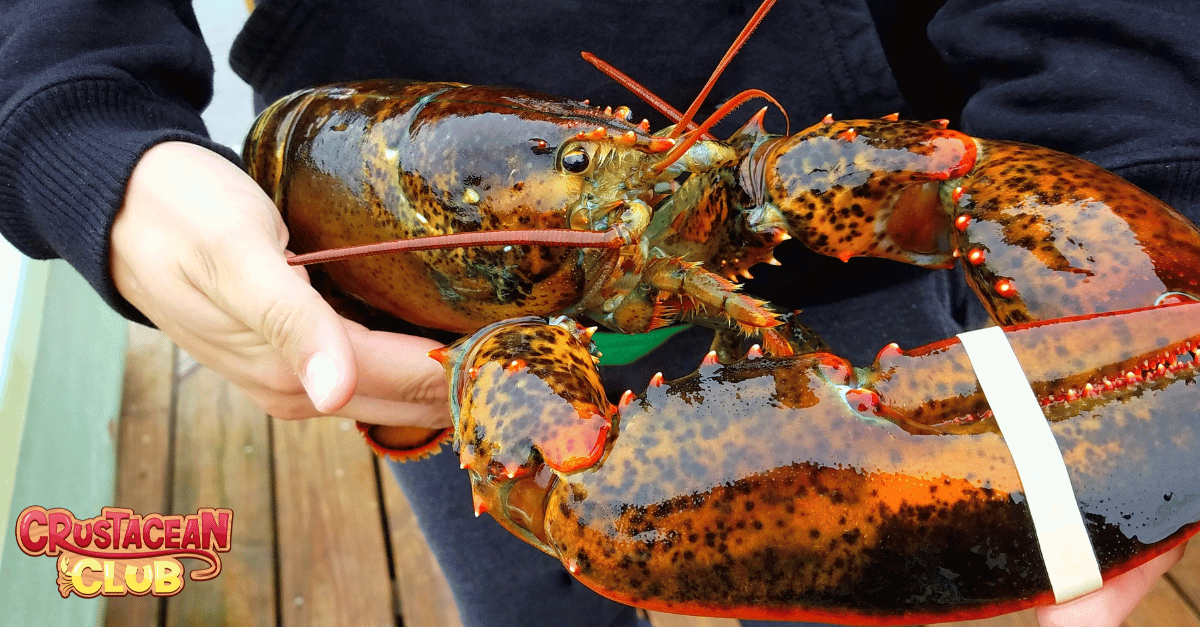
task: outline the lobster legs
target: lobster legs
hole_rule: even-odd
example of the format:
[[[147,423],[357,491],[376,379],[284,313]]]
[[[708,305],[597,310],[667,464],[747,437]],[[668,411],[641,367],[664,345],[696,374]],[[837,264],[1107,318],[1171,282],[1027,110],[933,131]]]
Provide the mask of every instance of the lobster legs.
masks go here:
[[[642,607],[703,615],[893,624],[985,617],[1051,601],[1047,579],[1018,476],[960,345],[954,339],[910,351],[886,348],[872,367],[858,372],[842,359],[823,353],[701,367],[702,371],[609,407],[591,369],[588,349],[570,322],[548,326],[528,319],[489,327],[443,355],[455,391],[456,447],[472,481],[477,508],[564,563],[575,576],[607,597]],[[1180,305],[1014,327],[1006,333],[1052,423],[1105,578],[1111,577],[1153,557],[1196,532],[1200,518],[1200,480],[1194,452],[1200,437],[1200,397],[1195,391],[1200,305]]]

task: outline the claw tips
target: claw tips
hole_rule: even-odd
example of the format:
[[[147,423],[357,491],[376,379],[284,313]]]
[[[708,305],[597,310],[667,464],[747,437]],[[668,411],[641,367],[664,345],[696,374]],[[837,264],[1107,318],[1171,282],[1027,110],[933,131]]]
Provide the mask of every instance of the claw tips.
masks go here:
[[[636,397],[632,390],[626,390],[622,395],[618,403],[619,409],[623,409],[629,405],[633,400]]]
[[[449,353],[449,347],[443,346],[429,351],[426,355],[442,364],[446,364]]]

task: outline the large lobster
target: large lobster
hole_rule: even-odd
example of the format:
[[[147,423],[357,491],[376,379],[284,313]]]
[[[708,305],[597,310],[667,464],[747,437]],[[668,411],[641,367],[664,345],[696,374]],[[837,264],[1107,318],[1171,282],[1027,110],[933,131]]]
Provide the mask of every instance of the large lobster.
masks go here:
[[[1106,579],[1146,561],[1200,531],[1200,477],[1193,453],[1200,443],[1200,396],[1195,387],[1200,317],[1200,231],[1171,208],[1092,163],[1036,146],[971,138],[940,123],[827,119],[790,137],[767,134],[757,117],[727,141],[704,138],[703,126],[685,143],[582,103],[514,90],[460,85],[377,81],[301,91],[270,106],[255,125],[244,153],[251,173],[278,202],[297,252],[438,235],[428,249],[339,261],[326,268],[340,288],[373,306],[417,324],[473,334],[437,354],[450,376],[454,446],[471,479],[476,509],[560,560],[577,578],[609,598],[654,609],[706,615],[892,624],[985,617],[1053,600],[1021,478],[967,356],[956,339],[907,351],[885,346],[872,367],[860,370],[824,351],[787,355],[816,345],[804,333],[789,332],[766,304],[741,294],[729,278],[771,258],[772,247],[790,237],[833,257],[872,255],[941,268],[961,258],[973,287],[1008,338],[1061,450],[1099,570]],[[711,356],[695,374],[667,384],[658,376],[642,398],[628,393],[614,406],[604,396],[587,331],[568,319],[512,318],[561,314],[585,316],[617,331],[641,332],[681,318],[760,336],[770,354],[723,365]],[[436,450],[445,433],[366,429],[376,447],[407,456]]]

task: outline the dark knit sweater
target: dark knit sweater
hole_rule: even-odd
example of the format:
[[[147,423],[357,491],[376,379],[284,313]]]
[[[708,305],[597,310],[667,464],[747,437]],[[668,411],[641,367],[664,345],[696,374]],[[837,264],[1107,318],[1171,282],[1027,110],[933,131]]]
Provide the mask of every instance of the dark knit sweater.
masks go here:
[[[1044,0],[886,2],[882,0],[781,0],[720,81],[711,103],[747,87],[766,88],[786,106],[797,129],[831,112],[838,118],[879,116],[898,110],[904,117],[947,118],[969,134],[1043,144],[1091,159],[1140,185],[1196,219],[1200,217],[1200,51],[1200,10],[1193,1],[1143,2]],[[23,252],[36,258],[63,257],[79,270],[107,301],[128,317],[141,318],[115,290],[109,274],[108,235],[135,159],[158,141],[188,140],[236,157],[208,140],[198,113],[211,97],[212,62],[187,1],[5,0],[0,9],[0,232]],[[630,103],[637,115],[663,122],[578,58],[579,50],[594,51],[682,108],[757,4],[726,0],[616,0],[385,2],[377,0],[266,0],[255,10],[235,46],[231,63],[266,101],[305,86],[357,78],[390,77],[511,85],[613,105]],[[903,287],[928,276],[926,271],[873,260],[836,261],[817,257],[797,248],[782,251],[783,268],[764,268],[753,287],[784,306],[817,308],[837,300],[878,293],[878,299],[861,301],[850,332],[875,349],[897,325],[895,317],[878,315],[889,306],[912,309],[914,319],[925,317],[930,290]],[[946,324],[930,324],[908,335],[909,345],[945,334]],[[962,289],[953,286],[936,307],[953,310]],[[747,114],[739,111],[721,132],[734,129]],[[780,117],[768,122],[781,131]]]

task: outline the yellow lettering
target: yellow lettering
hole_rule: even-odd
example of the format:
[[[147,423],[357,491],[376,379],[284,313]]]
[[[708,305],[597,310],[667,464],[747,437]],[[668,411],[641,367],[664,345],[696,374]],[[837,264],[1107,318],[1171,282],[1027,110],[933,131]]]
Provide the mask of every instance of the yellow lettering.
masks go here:
[[[177,593],[182,586],[182,581],[180,577],[181,569],[177,562],[166,560],[154,560],[154,567],[155,572],[154,581],[154,590],[153,594],[156,596],[168,596]]]
[[[99,579],[89,586],[84,584],[82,571],[86,569],[93,572],[102,571],[103,569],[99,561],[92,558],[83,558],[76,562],[75,566],[71,571],[71,583],[81,596],[88,597],[95,596],[99,591],[102,583]]]
[[[138,580],[138,567],[134,565],[126,565],[125,582],[130,592],[136,595],[145,594],[150,588],[154,581],[152,565],[147,564],[142,567],[143,572],[141,581]]]
[[[115,575],[116,565],[113,560],[105,560],[103,563],[104,573],[103,594],[108,595],[116,595],[125,594],[125,588],[115,581]]]

